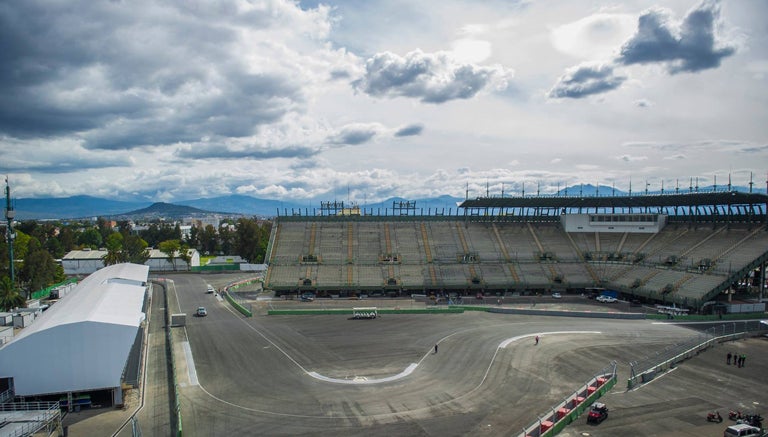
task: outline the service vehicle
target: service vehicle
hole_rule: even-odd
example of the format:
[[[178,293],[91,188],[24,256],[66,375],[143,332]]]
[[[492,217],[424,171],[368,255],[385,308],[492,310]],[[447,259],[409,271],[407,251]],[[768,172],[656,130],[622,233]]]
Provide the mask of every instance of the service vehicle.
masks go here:
[[[592,406],[588,414],[587,419],[587,423],[593,423],[597,424],[600,423],[608,417],[608,408],[604,403],[596,402]]]
[[[723,437],[762,437],[765,435],[761,429],[757,427],[747,424],[736,424],[727,427],[723,433]]]

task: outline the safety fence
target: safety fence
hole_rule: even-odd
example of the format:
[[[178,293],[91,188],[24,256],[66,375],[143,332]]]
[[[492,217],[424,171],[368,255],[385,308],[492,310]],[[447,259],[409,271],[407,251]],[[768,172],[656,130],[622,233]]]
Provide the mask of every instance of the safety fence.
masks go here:
[[[15,427],[8,426],[9,431],[6,433],[0,433],[5,437],[23,437],[34,435],[45,427],[46,431],[44,435],[52,435],[56,431],[61,431],[61,408],[59,402],[17,402],[13,403],[6,403],[0,404],[0,412],[7,413],[19,413],[19,418],[8,421],[17,425]]]
[[[582,386],[572,394],[564,398],[564,400],[555,405],[530,425],[522,429],[521,437],[550,437],[555,435],[568,425],[577,419],[583,412],[588,410],[592,404],[604,394],[615,386],[617,380],[616,373],[616,362],[612,362],[598,372]]]
[[[0,404],[5,403],[9,401],[14,399],[15,396],[13,388],[11,388],[1,393],[0,394]]]
[[[670,346],[652,356],[646,357],[640,360],[630,362],[630,376],[627,381],[627,389],[632,389],[641,384],[649,382],[658,375],[674,367],[680,362],[697,355],[702,351],[718,343],[740,339],[768,332],[768,327],[759,320],[743,320],[741,321],[727,322],[709,329],[684,342]]]

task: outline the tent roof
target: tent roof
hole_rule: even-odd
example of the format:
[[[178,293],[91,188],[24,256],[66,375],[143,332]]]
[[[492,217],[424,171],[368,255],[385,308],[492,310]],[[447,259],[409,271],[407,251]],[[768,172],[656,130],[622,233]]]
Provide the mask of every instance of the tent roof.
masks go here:
[[[42,314],[29,326],[23,329],[18,336],[0,348],[0,377],[14,377],[14,387],[17,395],[33,395],[84,391],[120,387],[121,376],[145,315],[142,313],[149,267],[135,264],[116,264],[99,270],[86,278],[68,294]]]
[[[21,331],[16,341],[40,331],[71,323],[90,321],[133,326],[138,327],[145,315],[141,312],[149,266],[127,263],[114,265],[98,270],[84,279],[76,288],[48,310],[33,324]]]

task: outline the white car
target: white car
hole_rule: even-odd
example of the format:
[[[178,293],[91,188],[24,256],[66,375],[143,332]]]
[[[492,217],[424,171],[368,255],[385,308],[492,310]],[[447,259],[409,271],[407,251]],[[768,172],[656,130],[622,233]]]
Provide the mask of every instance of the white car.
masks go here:
[[[562,295],[560,293],[556,292],[554,293],[552,293],[552,298],[557,299],[561,299],[562,297]]]
[[[617,298],[605,295],[601,295],[596,298],[596,301],[604,303],[615,303],[619,300]]]

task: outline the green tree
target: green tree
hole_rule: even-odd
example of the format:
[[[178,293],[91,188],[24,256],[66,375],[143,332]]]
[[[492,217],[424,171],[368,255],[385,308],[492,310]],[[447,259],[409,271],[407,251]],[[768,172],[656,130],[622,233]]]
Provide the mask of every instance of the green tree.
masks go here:
[[[103,217],[97,217],[97,227],[103,241],[105,241],[108,236],[112,234],[113,231],[112,226],[112,221],[107,219]]]
[[[9,311],[14,308],[21,307],[26,307],[26,301],[7,275],[0,278],[0,308],[4,311]]]
[[[42,247],[37,239],[31,238],[29,244],[29,251],[26,255],[19,274],[20,281],[26,284],[28,293],[42,289],[57,282],[63,281],[65,278],[61,267],[46,250]]]
[[[218,245],[218,238],[216,230],[212,224],[207,224],[203,230],[200,237],[201,247],[202,251],[207,254],[213,254],[217,253]]]
[[[13,243],[14,256],[15,260],[21,260],[25,258],[29,250],[29,244],[32,237],[20,231],[14,229],[14,233],[17,235]]]
[[[190,251],[192,250],[187,243],[182,243],[180,247],[179,258],[186,263],[187,268],[186,270],[190,269],[191,260],[192,258]]]
[[[85,230],[78,238],[78,244],[79,244],[85,247],[89,247],[93,249],[97,249],[101,247],[103,242],[101,234],[96,228],[91,227]]]
[[[123,238],[123,248],[125,255],[124,261],[137,264],[144,264],[149,259],[150,255],[148,249],[148,243],[138,235],[129,235]]]
[[[124,239],[122,234],[118,232],[114,232],[108,236],[105,244],[107,251],[103,259],[105,266],[121,263],[126,261],[126,255],[124,252],[123,243]]]
[[[224,222],[220,224],[218,232],[219,238],[219,250],[225,255],[229,255],[234,253],[234,232],[230,228],[230,223]]]
[[[177,255],[181,247],[180,240],[167,240],[162,242],[158,245],[158,249],[166,255],[166,259],[171,263],[174,271],[176,270],[175,260]]]
[[[74,249],[76,245],[76,240],[75,233],[71,226],[65,226],[60,229],[57,239],[60,243],[64,253],[66,253]]]

